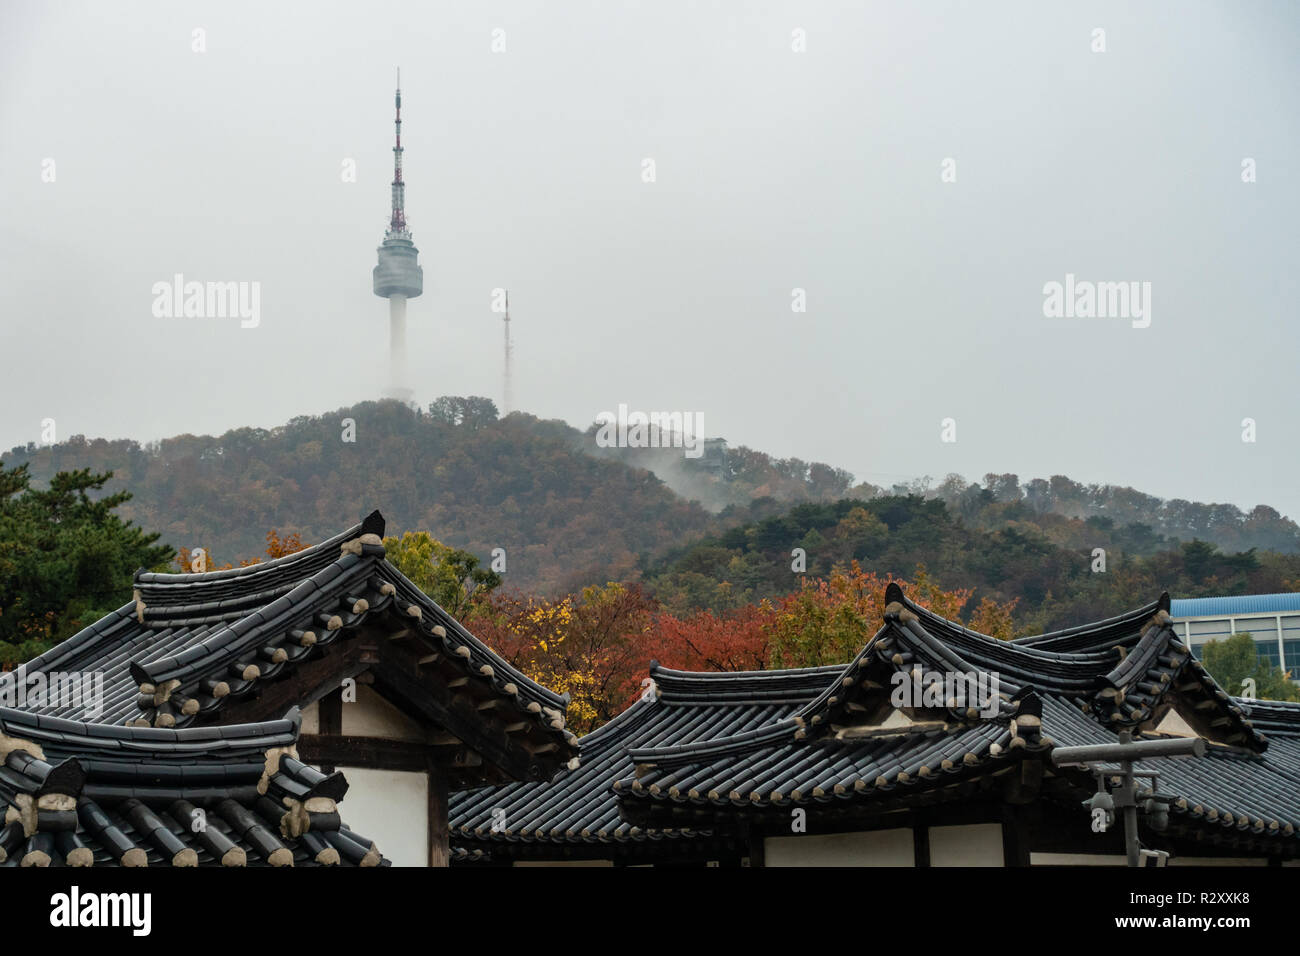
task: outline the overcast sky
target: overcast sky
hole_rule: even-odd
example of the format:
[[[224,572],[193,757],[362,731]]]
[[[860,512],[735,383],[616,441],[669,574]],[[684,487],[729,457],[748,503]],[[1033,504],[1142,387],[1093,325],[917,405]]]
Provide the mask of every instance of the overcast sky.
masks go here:
[[[583,426],[615,406],[703,413],[705,432],[772,453],[831,462],[880,485],[923,474],[1006,472],[1125,484],[1166,497],[1268,504],[1300,517],[1300,427],[1296,422],[1300,284],[1300,9],[1293,3],[675,3],[46,3],[3,1],[0,28],[0,449],[40,438],[42,418],[55,418],[59,435],[155,438],[277,423],[378,396],[386,379],[387,307],[371,290],[371,271],[389,214],[394,67],[402,67],[407,214],[424,266],[425,294],[409,304],[410,365],[422,404],[441,394],[501,395],[501,321],[490,309],[493,288],[510,288],[518,408]],[[154,317],[152,285],[179,272],[188,280],[260,282],[261,321]],[[1078,280],[1151,282],[1150,327],[1121,318],[1045,318],[1044,284]],[[941,442],[942,419],[956,420],[956,442]],[[1257,442],[1241,441],[1245,417],[1257,420]],[[793,289],[805,289],[807,312],[792,312]],[[1257,182],[1242,182],[1243,159],[1253,159]]]

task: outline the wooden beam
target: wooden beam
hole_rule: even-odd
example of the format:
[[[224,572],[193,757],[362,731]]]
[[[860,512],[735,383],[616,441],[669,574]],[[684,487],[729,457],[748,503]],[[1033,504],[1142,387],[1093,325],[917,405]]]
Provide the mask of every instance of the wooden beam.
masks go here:
[[[381,738],[335,735],[304,734],[299,737],[298,748],[301,759],[310,764],[402,771],[421,771],[427,769],[430,757],[429,747],[422,744]]]
[[[282,718],[292,706],[300,706],[318,700],[338,689],[345,678],[351,677],[364,683],[366,665],[358,661],[359,651],[355,643],[341,648],[331,647],[325,649],[321,657],[309,659],[295,665],[289,679],[274,681],[259,680],[254,688],[254,692],[245,697],[228,699],[221,711],[221,723],[251,723]]]
[[[756,825],[745,823],[741,825],[741,838],[742,844],[748,844],[748,852],[749,866],[753,868],[761,868],[766,866],[765,859],[765,847],[762,829]]]
[[[400,703],[409,712],[459,738],[512,779],[519,780],[536,779],[539,774],[533,756],[511,741],[505,733],[487,723],[476,710],[454,706],[446,689],[437,682],[414,677],[389,658],[374,669],[377,689],[393,703]]]

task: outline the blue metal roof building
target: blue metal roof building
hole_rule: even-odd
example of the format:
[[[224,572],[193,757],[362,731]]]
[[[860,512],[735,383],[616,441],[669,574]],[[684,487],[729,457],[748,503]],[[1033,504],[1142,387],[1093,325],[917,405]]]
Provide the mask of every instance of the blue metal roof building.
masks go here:
[[[1171,614],[1182,637],[1199,659],[1204,643],[1214,640],[1223,640],[1236,633],[1249,632],[1254,639],[1260,655],[1290,671],[1293,680],[1300,680],[1300,592],[1251,595],[1176,599],[1171,602]]]
[[[1295,612],[1300,612],[1300,593],[1275,593],[1268,594],[1180,599],[1173,599],[1171,603],[1171,614],[1175,619],[1211,616],[1241,616]]]

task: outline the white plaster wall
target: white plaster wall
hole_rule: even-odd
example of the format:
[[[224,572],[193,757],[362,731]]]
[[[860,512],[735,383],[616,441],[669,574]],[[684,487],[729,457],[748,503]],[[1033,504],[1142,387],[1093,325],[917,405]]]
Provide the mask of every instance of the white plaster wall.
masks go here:
[[[360,683],[357,687],[357,700],[350,702],[344,701],[341,706],[343,735],[375,737],[397,740],[421,742],[425,739],[423,730],[417,723],[366,685]]]
[[[1005,865],[1003,847],[1003,835],[1001,823],[929,827],[930,866],[937,867],[967,866],[986,867],[1000,867]]]
[[[428,866],[428,776],[421,772],[390,771],[340,766],[349,784],[349,789],[339,807],[342,820],[356,832],[374,841],[380,852],[396,866]]]
[[[877,831],[782,837],[767,837],[764,841],[765,865],[770,867],[863,866],[885,866],[912,867],[915,862],[913,833],[909,827]]]

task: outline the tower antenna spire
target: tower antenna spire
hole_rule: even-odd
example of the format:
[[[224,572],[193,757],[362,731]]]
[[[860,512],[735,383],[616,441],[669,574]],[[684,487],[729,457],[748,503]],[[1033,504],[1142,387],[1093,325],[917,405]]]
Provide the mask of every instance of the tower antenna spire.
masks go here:
[[[401,106],[400,67],[397,67],[397,85],[395,95],[395,131],[394,162],[394,176],[392,184],[392,206],[389,231],[391,237],[410,238],[404,214],[404,185],[402,173],[403,148],[401,142]]]

